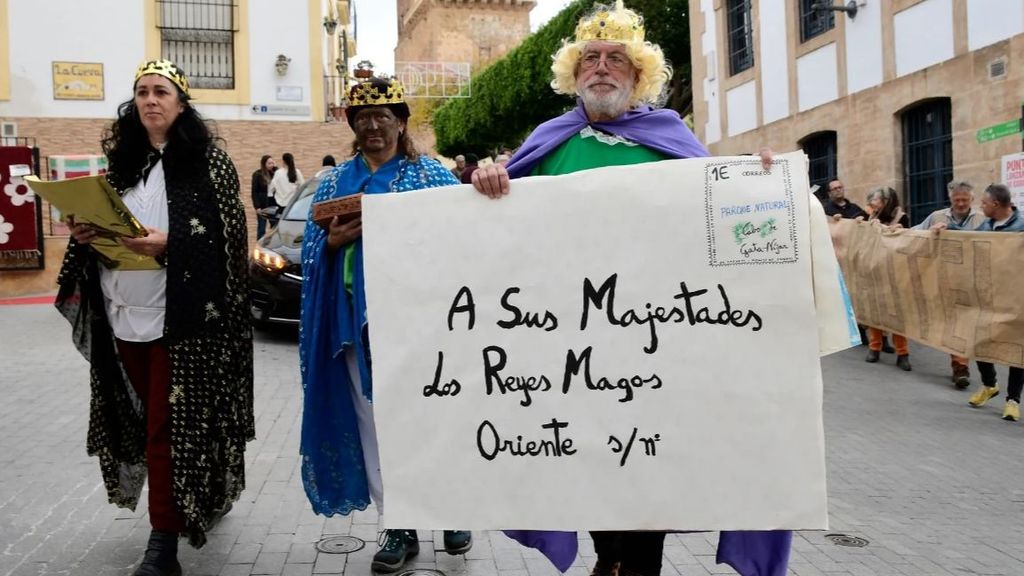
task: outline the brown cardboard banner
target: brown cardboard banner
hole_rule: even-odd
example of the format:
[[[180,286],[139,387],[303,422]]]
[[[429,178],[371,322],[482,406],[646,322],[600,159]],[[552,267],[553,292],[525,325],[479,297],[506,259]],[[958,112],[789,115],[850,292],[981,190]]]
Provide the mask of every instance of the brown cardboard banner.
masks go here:
[[[873,223],[844,220],[830,224],[838,261],[843,271],[858,322],[902,335],[938,349],[977,360],[1024,367],[1024,267],[1024,234],[1014,233],[945,231],[937,235],[929,231],[895,230]]]

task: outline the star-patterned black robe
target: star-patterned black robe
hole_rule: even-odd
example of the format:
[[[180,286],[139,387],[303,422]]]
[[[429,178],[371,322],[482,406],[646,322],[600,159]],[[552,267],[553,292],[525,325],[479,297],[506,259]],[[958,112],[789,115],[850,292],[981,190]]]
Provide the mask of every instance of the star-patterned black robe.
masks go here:
[[[216,513],[238,498],[244,487],[244,451],[246,442],[254,437],[252,343],[247,252],[247,230],[236,169],[226,153],[211,145],[202,163],[178,154],[169,143],[163,154],[169,214],[168,246],[161,263],[167,268],[166,318],[163,341],[169,352],[171,368],[171,433],[174,501],[186,523],[189,542],[198,548],[205,542],[207,525]],[[90,363],[91,395],[87,452],[98,457],[110,502],[134,510],[146,477],[146,432],[144,412],[124,374],[106,316],[95,252],[71,239],[58,279],[59,289],[56,306],[72,325],[74,343]],[[121,195],[137,183],[140,175],[107,174],[107,179]]]

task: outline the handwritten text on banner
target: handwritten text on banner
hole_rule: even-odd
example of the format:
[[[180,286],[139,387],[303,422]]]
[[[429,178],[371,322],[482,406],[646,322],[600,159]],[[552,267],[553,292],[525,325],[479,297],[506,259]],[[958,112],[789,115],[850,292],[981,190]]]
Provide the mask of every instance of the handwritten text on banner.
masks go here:
[[[386,500],[385,524],[395,527],[486,529],[810,529],[827,525],[821,408],[822,392],[808,240],[806,163],[802,154],[781,156],[767,174],[755,157],[671,161],[515,181],[509,196],[494,202],[466,187],[364,197],[364,242],[376,416]]]

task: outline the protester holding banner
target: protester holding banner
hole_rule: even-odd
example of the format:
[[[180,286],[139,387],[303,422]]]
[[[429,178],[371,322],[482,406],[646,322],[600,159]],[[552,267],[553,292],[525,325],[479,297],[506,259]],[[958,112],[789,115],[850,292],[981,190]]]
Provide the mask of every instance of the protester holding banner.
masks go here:
[[[985,220],[985,215],[973,207],[974,195],[972,183],[962,180],[951,180],[947,186],[948,195],[950,206],[933,212],[914,228],[920,230],[965,230],[969,231],[977,229]]]
[[[828,196],[829,200],[823,204],[826,215],[833,218],[867,218],[868,214],[858,205],[848,200],[845,196],[845,186],[840,180],[836,179],[828,182]]]
[[[973,202],[974,198],[973,187],[969,182],[961,180],[951,180],[947,186],[950,206],[933,212],[914,228],[920,230],[974,230],[984,221],[985,217],[983,213],[973,208]],[[955,355],[951,355],[952,380],[955,387],[961,390],[968,388],[970,384],[970,373],[967,358]]]
[[[868,207],[872,210],[870,220],[877,221],[886,226],[894,228],[909,228],[909,218],[900,206],[898,195],[892,187],[881,187],[873,190],[867,196]],[[880,353],[883,349],[883,330],[869,326],[867,331],[869,340],[869,351],[865,361],[869,363],[877,363],[880,358]],[[897,356],[897,367],[905,371],[911,371],[912,367],[909,360],[909,348],[907,338],[899,334],[893,334],[893,342]]]
[[[1011,193],[1008,187],[1002,184],[992,184],[986,188],[981,206],[986,218],[976,231],[1005,232],[1024,232],[1024,219],[1020,218],[1019,212],[1013,204]],[[1020,401],[1021,393],[1024,388],[1024,368],[1010,366],[1008,374],[1007,398],[1002,416],[1004,420],[1017,422],[1020,418]],[[995,368],[993,363],[978,361],[977,365],[982,378],[982,387],[969,399],[969,404],[974,407],[982,407],[999,392]]]
[[[494,199],[508,193],[509,179],[535,175],[560,175],[597,167],[637,164],[662,160],[708,156],[708,152],[674,111],[653,108],[672,72],[659,47],[645,41],[642,17],[618,1],[613,7],[599,4],[578,22],[574,40],[566,40],[554,57],[552,87],[556,92],[577,97],[576,108],[537,127],[505,167],[498,163],[479,168],[471,177],[476,190]],[[591,532],[597,556],[594,575],[659,576],[661,568],[665,531],[633,532]],[[767,532],[723,532],[719,541],[718,562],[730,564],[744,576],[786,573],[791,536],[789,531]],[[567,570],[576,554],[576,534],[529,531],[515,531],[507,533],[525,545],[540,549],[560,570]],[[771,151],[763,151],[765,169],[770,168]]]
[[[301,444],[303,482],[314,512],[328,516],[366,509],[372,499],[383,514],[383,493],[373,409],[360,220],[335,216],[325,230],[311,219],[306,228],[302,254],[304,280],[300,332],[300,367],[305,392]],[[314,203],[357,193],[370,194],[405,191],[459,184],[451,172],[435,160],[419,154],[405,127],[410,114],[399,81],[372,77],[362,80],[350,89],[347,119],[355,134],[354,157],[326,174],[314,198]],[[416,530],[385,530],[371,566],[375,572],[395,572],[420,551]],[[444,548],[450,554],[465,554],[472,546],[472,534],[467,531],[444,531]]]
[[[99,263],[90,243],[98,237],[88,224],[69,222],[73,231],[58,281],[57,309],[72,323],[74,341],[91,366],[91,408],[87,450],[98,457],[110,502],[134,510],[148,475],[151,536],[136,576],[181,575],[177,554],[178,535],[186,535],[193,546],[203,546],[210,523],[237,499],[244,487],[244,444],[254,437],[252,352],[245,214],[234,165],[190,102],[188,79],[178,67],[166,60],[144,62],[135,75],[134,98],[122,104],[102,146],[111,166],[105,177],[148,232],[146,237],[121,239],[129,250],[151,258],[139,269],[108,269]]]

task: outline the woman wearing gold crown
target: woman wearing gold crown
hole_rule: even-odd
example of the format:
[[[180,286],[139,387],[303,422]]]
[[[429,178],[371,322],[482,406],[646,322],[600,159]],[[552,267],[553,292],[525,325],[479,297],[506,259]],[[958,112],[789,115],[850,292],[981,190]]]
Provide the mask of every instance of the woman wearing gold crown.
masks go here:
[[[148,475],[151,537],[136,576],[172,576],[182,573],[177,557],[178,536],[184,534],[195,547],[203,546],[210,522],[236,500],[244,487],[244,448],[254,434],[252,402],[252,351],[249,309],[246,225],[235,167],[191,104],[187,76],[170,61],[160,60],[145,62],[136,73],[133,98],[123,103],[102,144],[111,166],[106,178],[149,234],[142,238],[124,238],[121,243],[134,253],[149,257],[133,270],[102,263],[90,245],[97,235],[88,225],[71,222],[72,236],[58,280],[57,308],[72,322],[74,342],[90,364],[92,394],[87,450],[98,457],[110,502],[134,509]]]
[[[565,174],[592,168],[643,163],[671,159],[709,156],[707,151],[675,112],[655,107],[672,72],[659,47],[646,41],[642,18],[619,0],[612,6],[599,4],[578,22],[574,40],[565,40],[553,59],[551,87],[558,93],[577,97],[576,108],[537,127],[507,164],[507,168],[497,164],[481,168],[473,174],[473,185],[481,192],[495,199],[509,192],[509,177]],[[597,558],[592,576],[658,576],[661,571],[665,531],[596,531],[591,533]],[[785,531],[723,531],[719,540],[718,562],[731,564],[742,576],[785,576],[792,532]],[[510,536],[528,546],[539,549],[562,571],[569,569],[577,555],[577,537],[575,532],[505,531]],[[770,149],[760,153],[767,169],[771,159]]]
[[[310,220],[306,227],[302,255],[304,275],[300,332],[300,365],[305,394],[301,446],[303,483],[314,512],[328,516],[366,509],[372,499],[379,513],[383,513],[383,496],[373,411],[360,219],[342,222],[336,216],[326,230]],[[398,192],[460,184],[440,162],[418,153],[405,125],[411,113],[398,80],[372,77],[359,81],[350,91],[346,118],[355,135],[352,158],[327,174],[313,199],[315,203],[357,193],[368,194]],[[385,530],[371,567],[377,572],[395,572],[420,551],[416,530]],[[450,554],[464,554],[473,545],[470,531],[444,531],[444,548]]]

